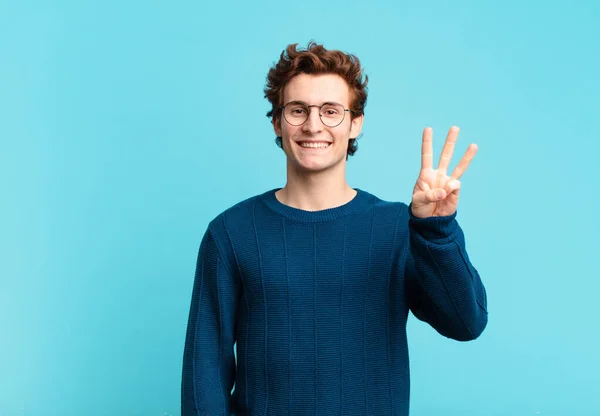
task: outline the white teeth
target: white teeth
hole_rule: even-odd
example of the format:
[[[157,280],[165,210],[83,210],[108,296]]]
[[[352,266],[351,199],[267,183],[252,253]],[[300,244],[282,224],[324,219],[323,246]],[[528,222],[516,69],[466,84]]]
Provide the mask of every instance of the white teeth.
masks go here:
[[[307,148],[325,148],[329,146],[331,144],[329,143],[322,143],[324,142],[318,143],[307,142],[304,142],[300,143],[301,146]]]

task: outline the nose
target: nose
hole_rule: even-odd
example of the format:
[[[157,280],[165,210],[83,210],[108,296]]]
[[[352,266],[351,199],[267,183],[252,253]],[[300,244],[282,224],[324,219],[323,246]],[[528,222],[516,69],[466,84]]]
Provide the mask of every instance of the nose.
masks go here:
[[[323,124],[320,119],[319,108],[309,107],[309,113],[308,118],[303,125],[303,130],[305,133],[316,134],[323,130]]]

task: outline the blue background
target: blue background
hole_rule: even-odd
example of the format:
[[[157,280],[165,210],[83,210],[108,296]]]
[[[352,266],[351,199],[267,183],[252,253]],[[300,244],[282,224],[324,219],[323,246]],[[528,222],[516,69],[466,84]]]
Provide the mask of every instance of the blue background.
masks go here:
[[[285,183],[285,159],[265,114],[269,107],[262,91],[267,71],[288,43],[315,41],[359,55],[371,80],[364,127],[358,153],[348,163],[348,182],[388,200],[409,201],[420,164],[421,129],[433,126],[436,160],[450,125],[462,127],[452,167],[472,141],[480,150],[463,179],[458,219],[465,232],[470,256],[487,285],[490,324],[480,339],[462,344],[440,336],[428,326],[411,317],[409,331],[412,365],[412,416],[600,415],[599,254],[599,192],[600,3],[591,1],[518,2],[440,1],[411,2],[315,1],[290,2],[112,1],[0,1],[0,415],[119,415],[178,416],[181,363],[197,250],[208,221],[235,202]]]

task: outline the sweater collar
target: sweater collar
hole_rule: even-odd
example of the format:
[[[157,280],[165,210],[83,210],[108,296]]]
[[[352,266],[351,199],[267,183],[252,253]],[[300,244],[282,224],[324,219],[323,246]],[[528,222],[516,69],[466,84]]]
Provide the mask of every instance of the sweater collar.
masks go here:
[[[354,188],[357,192],[354,198],[348,202],[340,206],[316,211],[308,211],[292,207],[284,204],[278,200],[275,194],[280,188],[275,188],[264,193],[260,198],[269,208],[283,216],[290,219],[301,222],[321,222],[333,220],[352,214],[365,211],[370,205],[370,194],[358,188]]]

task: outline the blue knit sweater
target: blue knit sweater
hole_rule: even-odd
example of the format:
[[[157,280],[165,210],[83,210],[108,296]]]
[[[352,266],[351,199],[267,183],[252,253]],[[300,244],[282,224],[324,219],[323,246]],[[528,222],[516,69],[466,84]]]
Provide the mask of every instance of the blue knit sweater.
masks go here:
[[[464,341],[478,338],[487,323],[486,291],[467,254],[464,236],[454,216],[420,219],[413,216],[405,203],[384,201],[359,188],[353,200],[339,207],[313,212],[292,208],[277,201],[274,189],[239,203],[223,212],[211,221],[200,244],[184,351],[182,382],[182,416],[217,415],[322,415],[408,415],[410,385],[406,325],[409,311],[447,337]]]

